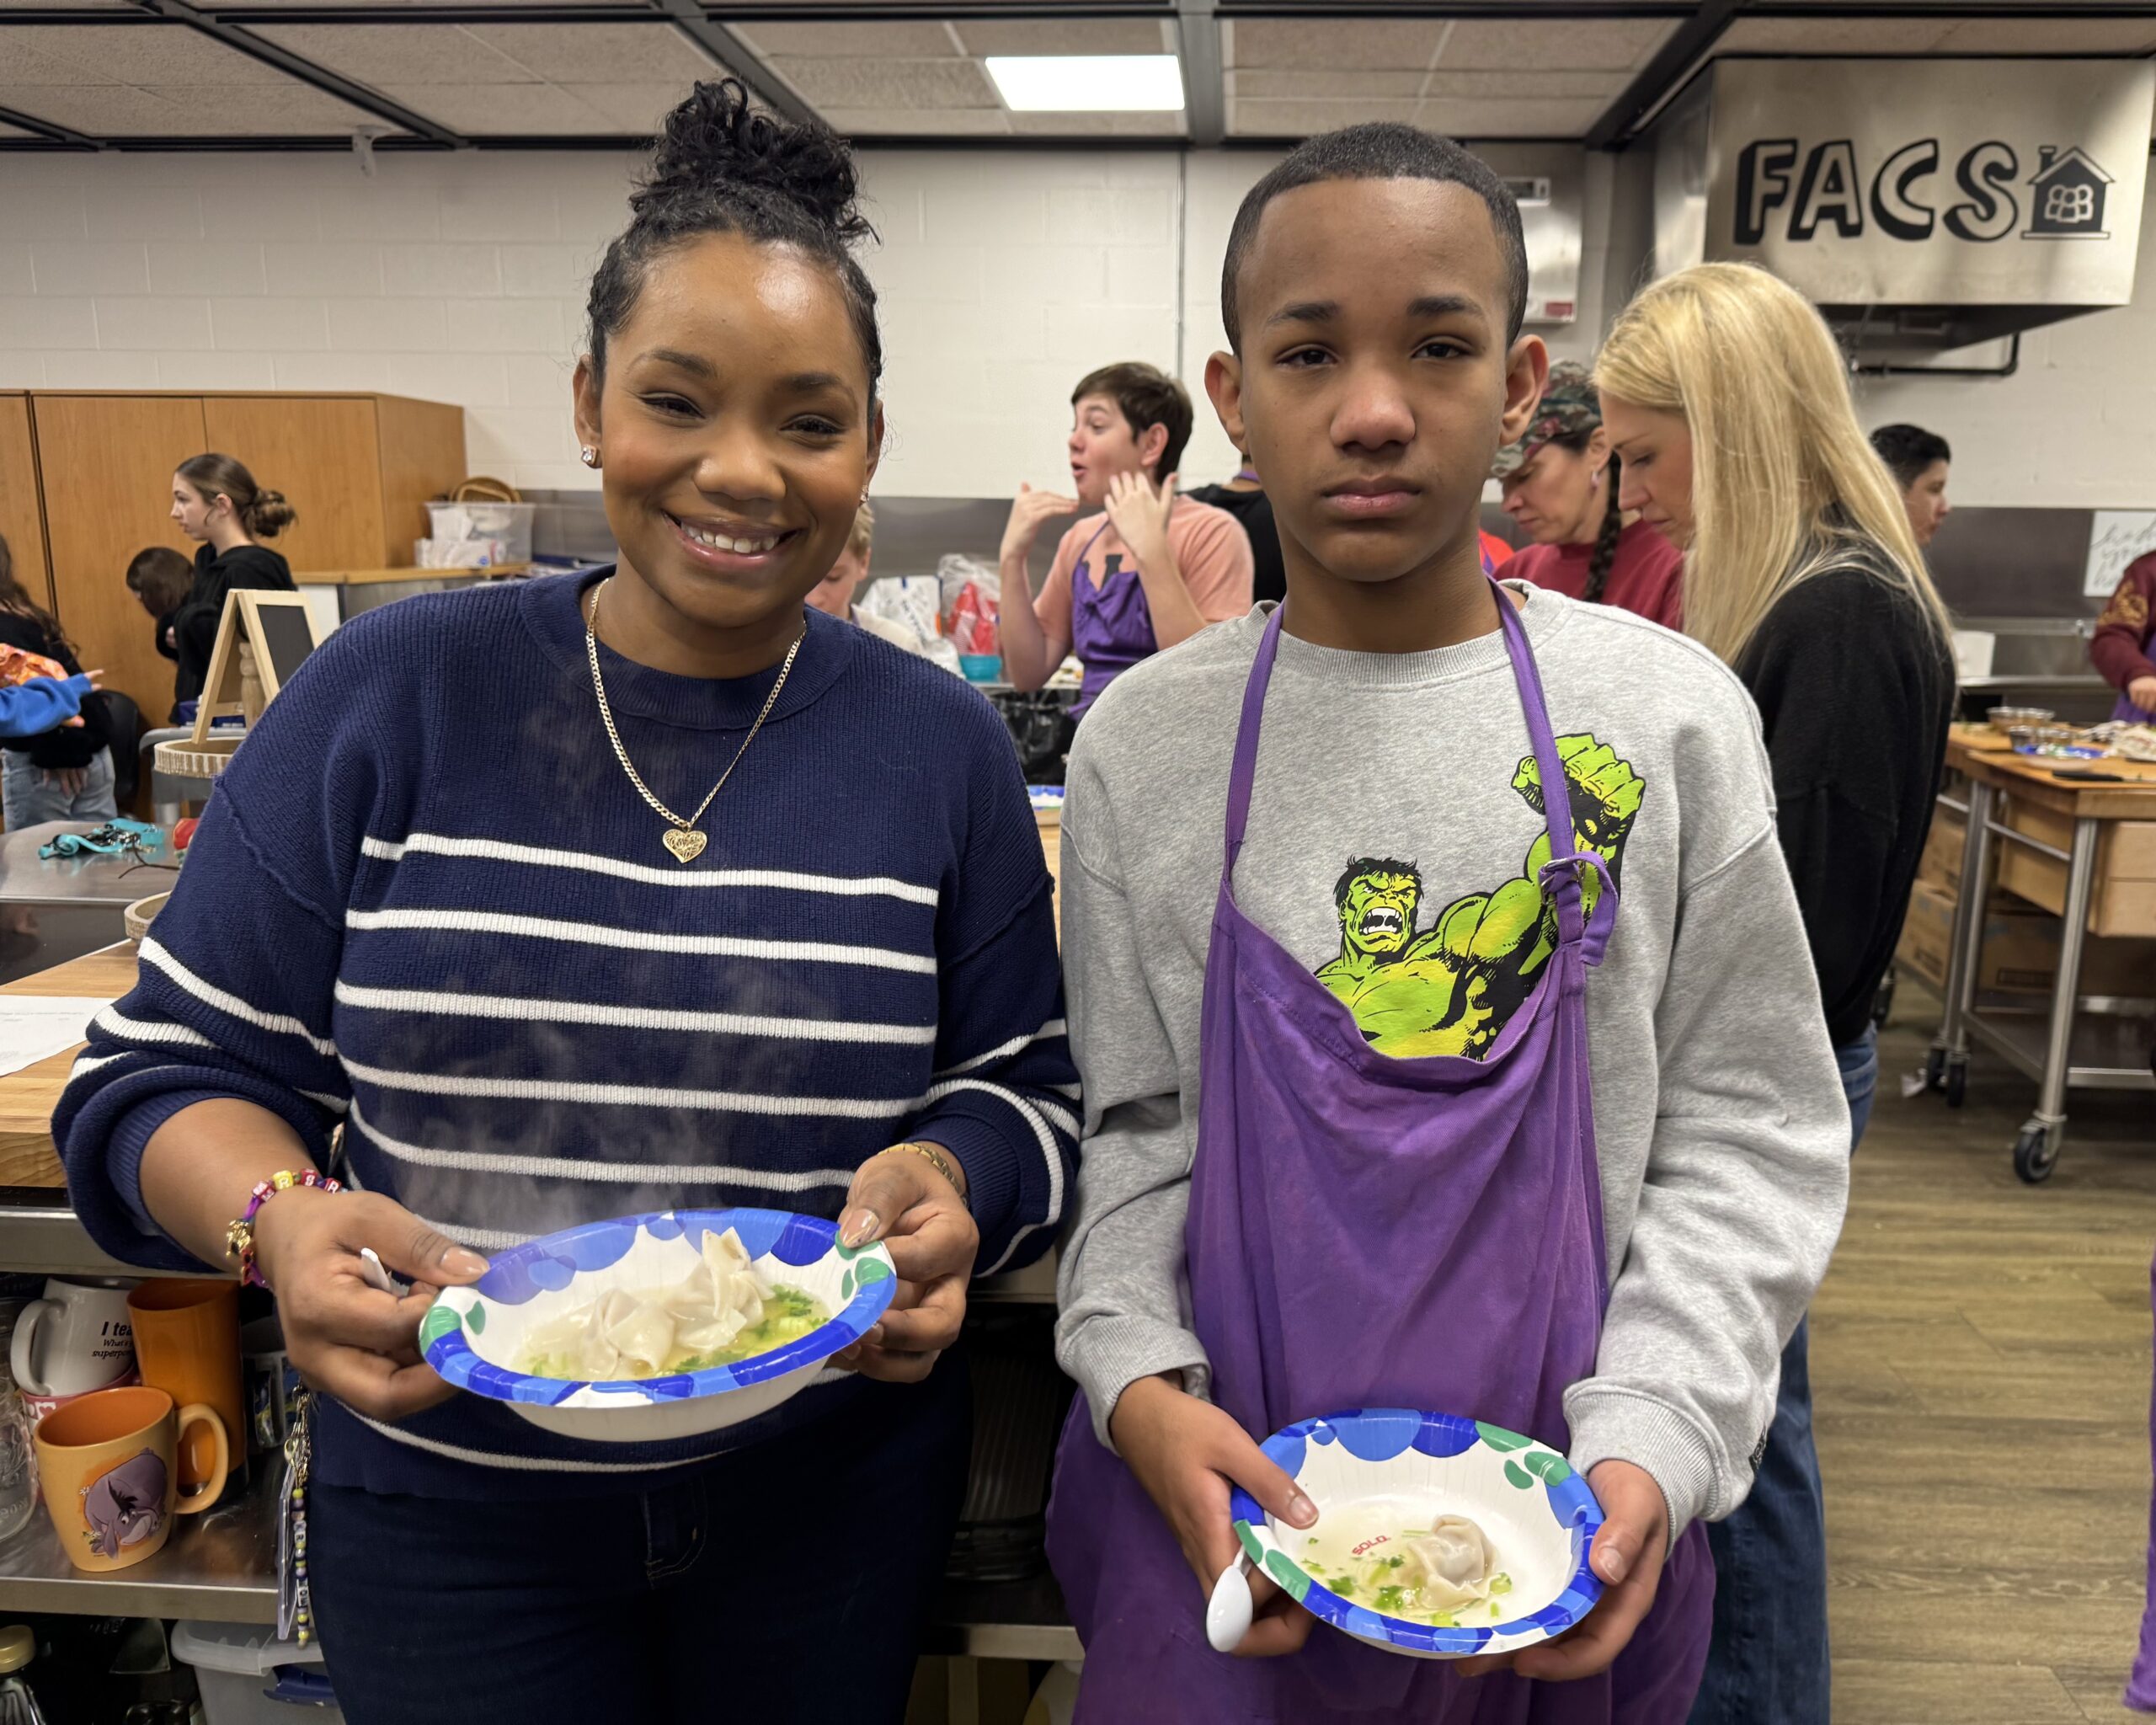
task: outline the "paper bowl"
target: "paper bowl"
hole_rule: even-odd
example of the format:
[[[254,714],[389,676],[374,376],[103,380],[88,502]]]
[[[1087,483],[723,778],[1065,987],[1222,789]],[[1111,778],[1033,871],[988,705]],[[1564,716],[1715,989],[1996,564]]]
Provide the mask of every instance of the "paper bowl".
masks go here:
[[[1492,1603],[1502,1615],[1492,1621],[1445,1628],[1393,1617],[1330,1590],[1302,1566],[1311,1533],[1271,1520],[1253,1498],[1239,1488],[1230,1495],[1235,1530],[1251,1562],[1317,1618],[1374,1647],[1416,1658],[1444,1659],[1514,1652],[1560,1634],[1581,1621],[1600,1597],[1601,1586],[1588,1566],[1588,1550],[1604,1516],[1592,1493],[1560,1455],[1523,1435],[1450,1414],[1399,1409],[1365,1409],[1334,1413],[1292,1423],[1262,1443],[1263,1452],[1297,1481],[1323,1516],[1374,1497],[1410,1500],[1423,1520],[1449,1513],[1472,1518],[1489,1537],[1513,1590]]]
[[[446,1381],[504,1403],[535,1424],[568,1437],[614,1442],[662,1441],[719,1429],[766,1413],[806,1386],[829,1357],[861,1339],[889,1306],[897,1286],[888,1251],[878,1242],[852,1251],[841,1245],[832,1220],[759,1208],[651,1213],[584,1225],[492,1255],[490,1272],[474,1285],[443,1290],[420,1325],[424,1359]],[[801,1289],[835,1315],[810,1333],[734,1364],[655,1378],[594,1382],[531,1375],[511,1369],[531,1327],[614,1290],[642,1290],[679,1281],[698,1263],[703,1236],[735,1228],[766,1291],[778,1282]]]

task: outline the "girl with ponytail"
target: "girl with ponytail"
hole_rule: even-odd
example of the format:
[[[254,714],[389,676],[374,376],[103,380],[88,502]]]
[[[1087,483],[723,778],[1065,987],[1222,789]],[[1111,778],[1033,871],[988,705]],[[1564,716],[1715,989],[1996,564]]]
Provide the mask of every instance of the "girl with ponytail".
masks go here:
[[[351,1725],[683,1725],[738,1716],[803,1725],[897,1725],[967,1482],[972,1401],[961,1331],[972,1276],[1025,1266],[1057,1237],[1081,1109],[1066,1039],[1049,879],[1017,756],[995,710],[942,668],[804,603],[846,552],[883,441],[874,290],[851,248],[868,235],[846,147],[823,126],[771,117],[730,82],[698,86],[675,111],[590,288],[588,344],[568,405],[619,551],[612,567],[401,601],[349,621],[307,660],[221,778],[134,995],[100,1020],[56,1123],[77,1211],[115,1252],[168,1270],[225,1263],[232,1222],[251,1218],[251,1268],[277,1294],[287,1354],[309,1384],[303,1564],[338,1703]],[[888,1247],[894,1299],[859,1341],[807,1359],[791,1399],[717,1431],[667,1417],[679,1376],[627,1406],[634,1363],[586,1357],[547,1397],[612,1411],[611,1442],[563,1434],[435,1374],[422,1319],[438,1289],[480,1281],[493,1254],[580,1224],[640,1215],[651,1237],[694,1242],[714,1231],[671,1213],[728,1209],[767,1277],[801,1249],[772,1210],[819,1218],[847,1250]],[[409,1290],[387,1292],[360,1255],[370,1248]]]
[[[1504,509],[1533,542],[1503,566],[1505,579],[1521,579],[1586,601],[1615,605],[1673,628],[1682,627],[1682,555],[1648,525],[1627,517],[1617,502],[1620,466],[1603,430],[1599,404],[1585,367],[1566,360],[1554,365],[1535,419],[1518,441],[1500,449],[1492,468],[1502,488]]]
[[[227,455],[208,451],[184,462],[173,474],[170,516],[186,537],[199,542],[193,585],[173,620],[176,713],[201,694],[228,591],[237,588],[292,592],[296,585],[286,558],[258,542],[275,537],[298,518],[280,492],[259,485],[244,464]]]

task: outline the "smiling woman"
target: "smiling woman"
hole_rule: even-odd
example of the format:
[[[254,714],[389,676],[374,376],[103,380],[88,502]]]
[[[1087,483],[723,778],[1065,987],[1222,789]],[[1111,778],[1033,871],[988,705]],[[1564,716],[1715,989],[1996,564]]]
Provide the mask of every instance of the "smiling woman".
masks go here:
[[[734,1708],[790,1722],[896,1720],[965,1477],[969,1391],[958,1339],[969,1276],[1025,1263],[1054,1236],[1077,1131],[1047,873],[1015,754],[993,708],[942,670],[803,604],[843,552],[881,447],[874,296],[847,248],[862,236],[849,157],[827,131],[771,121],[731,84],[701,87],[670,116],[649,179],[595,276],[574,412],[622,552],[613,569],[407,601],[355,619],[307,662],[221,781],[131,995],[101,1018],[56,1119],[74,1201],[102,1244],[131,1261],[179,1269],[220,1261],[232,1241],[278,1295],[291,1357],[316,1388],[306,1555],[339,1705],[355,1725],[460,1725],[483,1709],[531,1724],[703,1718],[715,1669]],[[487,1250],[624,1213],[739,1205],[787,1208],[837,1220],[846,1246],[886,1242],[899,1290],[878,1327],[779,1410],[696,1438],[607,1445],[558,1435],[444,1384],[418,1358],[416,1329],[434,1290],[481,1279]],[[843,1551],[848,1587],[830,1595],[771,1586],[770,1552]],[[365,1279],[365,1247],[416,1285],[402,1299]],[[306,1183],[332,1163],[340,1118],[344,1193]]]

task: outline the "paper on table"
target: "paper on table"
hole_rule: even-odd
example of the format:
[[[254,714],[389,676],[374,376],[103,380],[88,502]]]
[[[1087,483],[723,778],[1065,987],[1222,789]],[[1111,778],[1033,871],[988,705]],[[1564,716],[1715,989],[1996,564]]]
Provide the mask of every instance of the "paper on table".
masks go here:
[[[0,1076],[13,1073],[86,1040],[88,1021],[111,1002],[106,999],[85,997],[47,997],[0,994]]]

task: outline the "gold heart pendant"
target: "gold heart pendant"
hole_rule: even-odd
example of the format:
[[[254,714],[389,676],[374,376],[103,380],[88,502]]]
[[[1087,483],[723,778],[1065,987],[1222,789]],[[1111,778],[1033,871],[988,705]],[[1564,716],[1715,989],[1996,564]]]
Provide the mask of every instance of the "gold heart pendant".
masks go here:
[[[670,827],[663,836],[663,844],[679,862],[686,866],[706,849],[707,836],[701,830]]]

